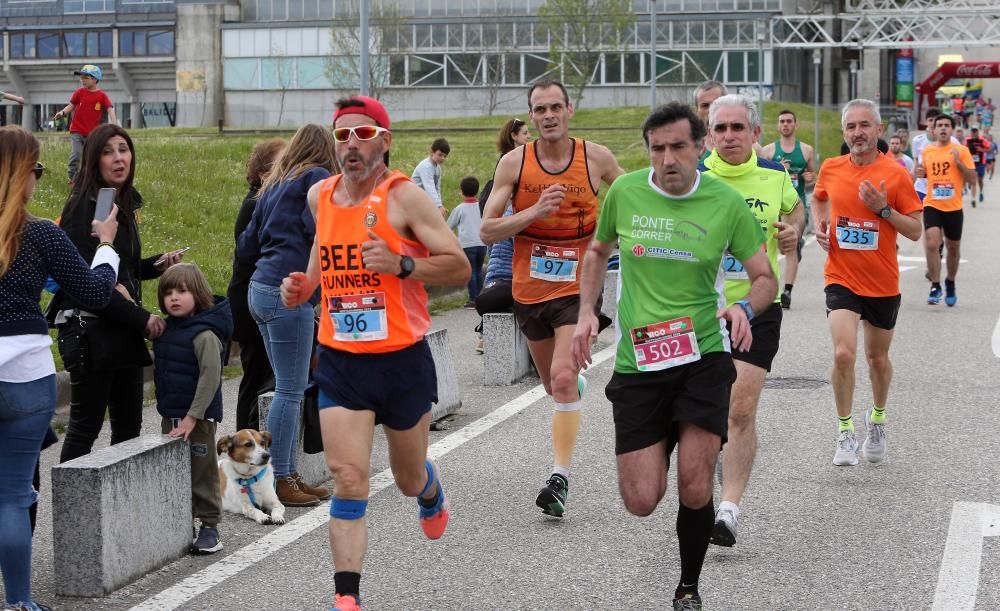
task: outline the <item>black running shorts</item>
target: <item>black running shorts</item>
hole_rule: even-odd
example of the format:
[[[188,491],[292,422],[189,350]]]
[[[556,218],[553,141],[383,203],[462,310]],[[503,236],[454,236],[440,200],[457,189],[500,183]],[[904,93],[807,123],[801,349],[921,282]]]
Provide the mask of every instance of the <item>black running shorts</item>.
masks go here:
[[[934,227],[938,227],[942,228],[945,238],[953,241],[957,241],[961,240],[963,228],[964,214],[963,210],[944,212],[930,206],[923,207],[923,219],[925,230]]]
[[[698,361],[660,371],[636,373],[614,373],[606,388],[606,396],[612,404],[616,436],[615,453],[619,455],[649,447],[664,439],[668,439],[667,452],[668,456],[679,439],[679,422],[689,422],[720,436],[723,444],[727,438],[731,386],[736,381],[736,370],[730,354],[726,352],[714,352],[702,356]]]
[[[888,297],[867,297],[858,295],[841,285],[831,284],[825,287],[827,315],[834,310],[846,309],[860,314],[862,320],[866,320],[874,327],[891,331],[895,326],[901,301],[900,295]]]
[[[541,341],[554,337],[556,328],[569,325],[576,325],[579,313],[580,303],[579,295],[571,295],[533,304],[523,304],[515,301],[513,307],[518,326],[527,339],[533,341]],[[598,297],[595,312],[599,320],[599,329],[602,330],[611,324],[611,319],[605,315],[601,314],[602,297]]]
[[[744,352],[732,347],[732,359],[751,364],[770,372],[772,363],[778,351],[780,339],[780,331],[783,313],[780,303],[773,303],[765,310],[759,314],[755,315],[751,322],[752,342],[750,350]],[[727,329],[731,332],[731,323],[727,323]]]
[[[313,376],[320,389],[320,409],[337,406],[358,411],[368,410],[376,412],[376,423],[397,430],[407,430],[416,425],[438,399],[436,370],[427,340],[422,340],[413,345],[394,352],[367,354],[358,354],[331,349],[321,345],[318,349],[318,363]]]

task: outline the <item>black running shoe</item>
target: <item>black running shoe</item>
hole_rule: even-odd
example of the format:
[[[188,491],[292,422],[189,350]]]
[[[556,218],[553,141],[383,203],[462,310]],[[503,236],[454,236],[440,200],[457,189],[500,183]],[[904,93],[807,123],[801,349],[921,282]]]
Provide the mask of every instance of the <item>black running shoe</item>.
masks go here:
[[[780,301],[782,309],[790,309],[791,301],[791,293],[788,291],[783,291],[780,296]]]
[[[198,535],[190,547],[192,553],[203,555],[214,553],[223,549],[223,546],[219,538],[217,527],[203,526],[199,529]]]
[[[565,504],[568,497],[568,482],[566,478],[558,474],[552,474],[547,481],[545,486],[540,491],[536,499],[536,505],[542,509],[544,514],[558,517],[562,517],[565,511]]]
[[[673,611],[702,611],[703,607],[699,594],[686,593],[680,598],[675,598],[673,601]]]

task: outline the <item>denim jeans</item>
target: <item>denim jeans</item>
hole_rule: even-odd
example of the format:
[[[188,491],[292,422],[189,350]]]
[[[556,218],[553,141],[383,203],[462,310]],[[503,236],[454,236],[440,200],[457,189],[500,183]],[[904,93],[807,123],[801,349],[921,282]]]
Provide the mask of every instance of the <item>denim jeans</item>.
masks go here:
[[[271,454],[275,477],[282,478],[296,471],[296,450],[303,397],[307,382],[313,344],[314,322],[313,307],[308,303],[289,310],[281,303],[280,288],[251,281],[249,292],[249,305],[252,316],[258,324],[275,377],[275,394],[267,417],[267,429],[272,435]]]
[[[471,266],[471,274],[467,286],[469,294],[469,301],[474,302],[482,290],[483,286],[483,266],[485,262],[487,249],[484,245],[479,247],[469,247],[463,249]]]
[[[31,565],[32,539],[29,515],[29,508],[37,497],[32,482],[35,466],[39,458],[42,443],[55,409],[56,395],[55,374],[34,381],[23,383],[0,382],[0,487],[0,563],[8,606],[18,603],[31,608]]]

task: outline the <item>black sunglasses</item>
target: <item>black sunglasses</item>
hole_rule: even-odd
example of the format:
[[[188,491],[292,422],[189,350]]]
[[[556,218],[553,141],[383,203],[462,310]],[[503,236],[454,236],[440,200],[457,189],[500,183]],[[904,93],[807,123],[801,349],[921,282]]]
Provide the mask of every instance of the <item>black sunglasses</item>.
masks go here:
[[[36,179],[41,179],[45,172],[45,168],[39,161],[32,170],[36,178]]]

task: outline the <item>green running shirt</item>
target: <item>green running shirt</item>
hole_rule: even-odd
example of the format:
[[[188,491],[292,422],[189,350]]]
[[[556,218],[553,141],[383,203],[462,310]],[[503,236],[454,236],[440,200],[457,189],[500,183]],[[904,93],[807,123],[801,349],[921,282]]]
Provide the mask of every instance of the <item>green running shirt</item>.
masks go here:
[[[802,174],[808,167],[807,163],[801,148],[801,141],[796,138],[795,146],[791,152],[785,152],[781,147],[780,139],[774,142],[775,149],[772,160],[780,164],[783,159],[788,159],[790,166],[788,170],[790,175],[793,187],[795,188],[802,202],[806,203],[805,184]]]
[[[754,151],[746,163],[736,166],[728,164],[714,151],[704,163],[708,175],[716,177],[737,191],[744,198],[745,204],[754,214],[765,239],[768,258],[776,278],[780,276],[778,265],[778,246],[776,237],[778,230],[773,225],[782,216],[790,214],[797,204],[799,197],[783,165],[774,161],[759,159]],[[740,262],[743,257],[725,257],[725,294],[728,305],[745,297],[751,284],[747,273]],[[773,301],[780,301],[780,285]]]
[[[617,322],[618,346],[614,371],[622,373],[634,373],[662,368],[663,360],[653,369],[637,364],[635,330],[647,330],[650,325],[681,320],[676,326],[685,331],[693,329],[699,354],[731,350],[725,322],[716,318],[716,311],[724,305],[722,259],[727,250],[744,261],[755,254],[763,243],[763,235],[741,196],[718,179],[700,173],[691,192],[681,197],[670,196],[654,185],[652,169],[647,168],[618,177],[609,189],[598,220],[596,239],[606,243],[618,243],[620,251],[620,271],[617,295]]]

